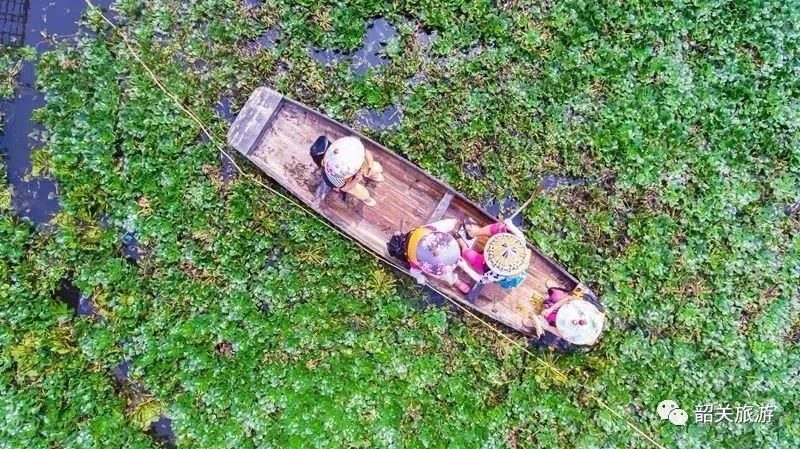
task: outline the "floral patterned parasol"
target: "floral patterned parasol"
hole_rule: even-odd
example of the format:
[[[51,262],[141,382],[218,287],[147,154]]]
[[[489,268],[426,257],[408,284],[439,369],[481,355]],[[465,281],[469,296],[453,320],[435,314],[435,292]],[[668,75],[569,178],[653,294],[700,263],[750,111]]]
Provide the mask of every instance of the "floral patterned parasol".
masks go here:
[[[428,274],[440,276],[452,272],[456,267],[457,263],[460,258],[460,249],[454,237],[447,233],[435,231],[437,232],[431,232],[421,238],[417,245],[416,252],[417,261],[422,271]]]

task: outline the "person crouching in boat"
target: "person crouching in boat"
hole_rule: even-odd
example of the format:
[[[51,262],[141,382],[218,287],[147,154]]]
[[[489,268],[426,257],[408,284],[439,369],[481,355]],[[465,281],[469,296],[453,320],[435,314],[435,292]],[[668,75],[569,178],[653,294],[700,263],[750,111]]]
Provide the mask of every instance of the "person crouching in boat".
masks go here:
[[[323,149],[324,153],[323,157],[316,156],[315,160],[322,169],[323,183],[332,190],[346,193],[351,195],[370,207],[374,207],[376,202],[367,189],[361,182],[365,177],[377,182],[384,182],[383,168],[373,157],[372,153],[366,149],[359,138],[348,136],[336,140],[328,147]]]
[[[463,258],[468,262],[471,267],[481,275],[477,281],[482,284],[497,282],[502,289],[510,289],[518,286],[525,280],[532,254],[526,243],[524,234],[509,220],[481,227],[474,223],[466,223],[464,227],[468,238],[472,239],[483,236],[489,238],[481,252],[475,250],[463,239],[458,240]]]
[[[449,285],[453,285],[466,295],[470,290],[470,286],[459,279],[455,271],[458,266],[465,270],[468,274],[477,276],[461,257],[458,243],[451,233],[459,227],[459,222],[454,219],[445,219],[416,228],[407,233],[395,233],[387,244],[387,249],[390,255],[407,263],[410,273],[420,285],[426,284],[426,275],[442,280]]]
[[[548,346],[564,351],[574,346],[581,347],[589,347],[594,345],[602,333],[605,316],[604,307],[590,294],[584,294],[580,285],[572,291],[559,287],[548,287],[548,297],[542,305],[542,310],[540,314],[532,319],[537,320],[532,324],[540,338],[530,342],[538,346]]]

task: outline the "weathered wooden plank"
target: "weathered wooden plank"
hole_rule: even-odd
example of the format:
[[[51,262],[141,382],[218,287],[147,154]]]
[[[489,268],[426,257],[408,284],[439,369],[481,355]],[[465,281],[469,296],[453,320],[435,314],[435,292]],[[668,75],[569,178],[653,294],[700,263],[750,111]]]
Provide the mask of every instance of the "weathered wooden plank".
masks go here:
[[[467,298],[469,301],[474,303],[475,301],[480,295],[484,288],[484,284],[476,283],[467,295]]]
[[[430,216],[427,223],[432,223],[437,221],[441,219],[447,211],[449,207],[454,196],[452,192],[448,191],[443,195],[436,208]]]
[[[253,150],[256,143],[268,126],[271,119],[281,103],[283,96],[274,90],[264,87],[259,87],[254,92],[236,118],[229,131],[227,137],[229,143],[241,153],[246,156]]]

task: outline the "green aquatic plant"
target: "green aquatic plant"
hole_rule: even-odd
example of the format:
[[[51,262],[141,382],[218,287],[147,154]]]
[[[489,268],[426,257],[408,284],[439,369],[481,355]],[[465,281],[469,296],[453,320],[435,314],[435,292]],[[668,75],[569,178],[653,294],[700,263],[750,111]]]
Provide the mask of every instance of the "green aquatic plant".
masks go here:
[[[33,48],[25,46],[21,47],[0,46],[0,99],[9,99],[13,97],[19,78],[22,67],[22,63],[27,60],[31,60],[36,56]]]
[[[153,423],[158,420],[163,412],[163,406],[156,398],[150,397],[138,398],[136,404],[129,404],[129,408],[128,417],[132,425],[138,427],[143,430],[148,430]]]
[[[799,309],[797,283],[800,260],[796,204],[800,195],[797,117],[798,10],[787,4],[693,2],[653,6],[633,2],[492,3],[487,1],[394,3],[272,2],[250,7],[233,0],[139,2],[117,1],[119,31],[110,29],[93,10],[85,22],[94,32],[42,55],[38,79],[48,103],[38,116],[46,130],[45,147],[37,157],[59,183],[63,209],[48,229],[36,230],[4,209],[0,221],[0,382],[0,402],[10,414],[0,427],[3,442],[27,446],[147,447],[155,444],[141,430],[163,413],[172,419],[179,447],[653,447],[625,423],[630,420],[666,447],[797,447]],[[222,137],[228,125],[213,107],[224,97],[238,110],[255,87],[264,83],[348,123],[364,108],[398,107],[400,128],[367,133],[473,198],[527,197],[546,175],[564,175],[584,181],[543,193],[523,212],[526,234],[541,248],[598,291],[609,311],[608,328],[599,346],[589,354],[525,354],[476,319],[424,304],[424,293],[315,220],[243,176],[223,183],[218,150],[158,86],[129,51],[134,48],[167,89]],[[357,77],[344,62],[328,66],[312,59],[310,46],[348,52],[362,43],[366,24],[381,15],[398,28],[398,41],[385,50],[392,60]],[[692,423],[695,404],[775,405],[772,423]],[[62,278],[98,298],[100,316],[78,317],[54,295]],[[139,409],[115,384],[111,372],[124,359],[152,402]],[[662,399],[675,399],[691,416],[686,428],[660,420],[654,410]],[[279,37],[273,45],[253,51],[251,41],[274,27]],[[125,232],[134,234],[142,255],[137,261],[123,254]],[[260,176],[258,170],[237,159],[249,175]],[[553,373],[549,364],[568,374],[566,381]],[[611,409],[602,408],[588,394],[601,398]],[[422,32],[436,36],[423,46]]]

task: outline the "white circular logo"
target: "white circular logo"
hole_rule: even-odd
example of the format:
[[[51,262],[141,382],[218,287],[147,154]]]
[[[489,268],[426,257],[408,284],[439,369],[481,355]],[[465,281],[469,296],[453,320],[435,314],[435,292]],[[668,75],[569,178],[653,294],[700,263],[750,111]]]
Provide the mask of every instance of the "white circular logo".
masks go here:
[[[670,412],[679,408],[678,404],[673,400],[663,400],[658,404],[657,408],[657,412],[660,418],[664,420],[668,419]]]
[[[677,426],[682,426],[686,424],[688,420],[688,416],[687,412],[681,409],[677,408],[669,412],[668,418],[671,423]]]

